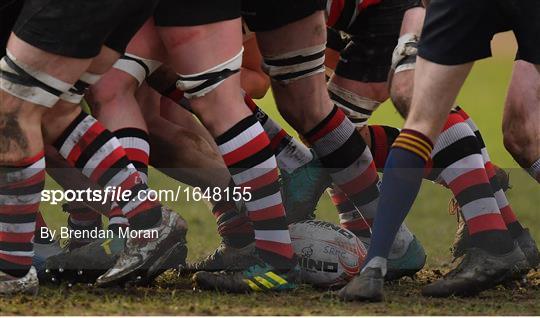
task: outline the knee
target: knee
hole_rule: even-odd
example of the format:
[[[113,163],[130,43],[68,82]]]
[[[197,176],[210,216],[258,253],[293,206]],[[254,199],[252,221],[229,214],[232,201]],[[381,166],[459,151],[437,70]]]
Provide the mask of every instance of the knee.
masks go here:
[[[93,111],[97,115],[105,104],[108,107],[114,107],[123,103],[119,102],[129,97],[134,98],[138,84],[137,80],[126,73],[112,68],[101,80],[90,88],[88,96]]]

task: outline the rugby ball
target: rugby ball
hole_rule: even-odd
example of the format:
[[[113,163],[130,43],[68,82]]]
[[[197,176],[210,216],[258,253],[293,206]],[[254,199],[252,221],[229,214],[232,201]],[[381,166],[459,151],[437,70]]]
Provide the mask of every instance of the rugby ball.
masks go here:
[[[363,263],[367,253],[364,243],[350,231],[328,222],[317,220],[307,220],[294,223],[289,226],[292,243],[295,252],[298,257],[300,266],[300,277],[303,283],[311,284],[318,287],[329,288],[336,288],[344,285],[356,275],[360,272]]]

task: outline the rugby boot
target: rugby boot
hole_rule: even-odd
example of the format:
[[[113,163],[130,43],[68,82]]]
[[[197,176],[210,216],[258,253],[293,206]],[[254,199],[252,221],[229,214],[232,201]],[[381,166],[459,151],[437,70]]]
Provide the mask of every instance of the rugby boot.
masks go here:
[[[287,218],[288,224],[308,219],[315,219],[314,212],[321,196],[324,192],[331,184],[331,180],[329,175],[313,152],[313,159],[305,165],[296,169],[291,174],[281,170],[281,177],[283,204],[287,213]]]
[[[517,272],[528,266],[525,256],[517,244],[512,251],[502,255],[494,255],[482,249],[476,248],[469,248],[459,264],[442,278],[426,286],[422,290],[422,295],[431,297],[468,296],[475,295],[483,291],[494,287],[507,280]]]
[[[26,275],[20,278],[12,276],[6,273],[0,271],[0,295],[26,294],[35,295],[37,294],[39,288],[39,284],[36,269],[32,266]]]
[[[59,254],[63,252],[62,248],[59,241],[55,240],[54,242],[43,244],[45,243],[38,243],[34,242],[34,255],[32,259],[32,264],[35,268],[40,279],[40,281],[45,271],[46,260],[51,257]]]
[[[424,249],[422,245],[418,239],[415,236],[414,239],[410,242],[406,252],[403,256],[393,259],[388,259],[387,264],[387,273],[385,277],[385,281],[391,281],[399,279],[406,276],[412,277],[413,276],[424,267],[426,260],[426,254]]]
[[[68,284],[81,283],[94,283],[97,278],[111,268],[116,262],[125,245],[125,239],[116,235],[114,237],[108,238],[98,239],[84,246],[74,249],[66,249],[65,252],[48,258],[45,263],[45,274],[39,279],[46,282],[54,283],[67,282]]]
[[[224,271],[216,272],[207,272],[203,271],[195,273],[192,279],[195,288],[202,290],[211,290],[234,293],[267,292],[274,291],[279,292],[286,291],[290,291],[296,288],[299,275],[299,266],[295,265],[293,268],[286,272],[278,271],[267,263],[257,258],[257,261],[243,271],[237,272],[228,272]]]
[[[534,239],[530,234],[529,229],[525,228],[523,231],[515,240],[525,255],[527,259],[529,266],[534,269],[537,269],[540,262],[540,252],[536,243]]]
[[[222,271],[233,271],[231,272],[241,271],[246,269],[258,259],[255,248],[255,243],[253,242],[245,246],[246,247],[237,248],[229,246],[222,242],[213,253],[198,261],[193,263],[189,263],[184,266],[179,266],[179,275],[183,276],[189,274],[201,271],[211,272]]]
[[[521,234],[516,238],[514,240],[524,254],[526,258],[530,268],[537,268],[540,263],[540,252],[534,239],[526,227]],[[460,218],[461,212],[458,212],[458,223],[455,240],[451,249],[454,258],[458,258],[464,255],[468,247],[469,234],[467,226],[462,216]]]
[[[187,255],[186,241],[187,225],[184,219],[179,215],[168,209],[163,207],[161,222],[157,227],[147,230],[149,231],[153,230],[157,231],[157,235],[153,235],[149,238],[143,236],[131,237],[127,237],[125,246],[114,266],[96,280],[96,285],[103,287],[118,284],[130,284],[143,285],[147,284],[161,272],[168,261],[171,255],[178,251],[182,254],[175,260],[179,263],[184,262]]]
[[[359,275],[355,277],[345,286],[338,291],[338,296],[341,300],[348,301],[362,301],[379,302],[384,299],[383,288],[385,278],[383,276],[381,268],[365,268]]]

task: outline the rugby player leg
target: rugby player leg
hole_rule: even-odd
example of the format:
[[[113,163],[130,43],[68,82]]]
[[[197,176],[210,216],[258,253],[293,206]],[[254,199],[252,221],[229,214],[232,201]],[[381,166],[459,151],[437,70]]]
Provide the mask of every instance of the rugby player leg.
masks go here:
[[[514,64],[513,72],[504,110],[503,123],[504,145],[519,165],[528,171],[531,176],[538,182],[540,182],[540,126],[538,123],[540,120],[540,75],[537,67],[533,64],[523,60],[517,60]]]
[[[151,152],[150,163],[157,169],[169,176],[179,181],[212,193],[218,189],[225,190],[231,185],[231,176],[218,150],[214,140],[209,133],[195,118],[191,113],[169,99],[164,97],[143,84],[139,89],[136,96],[143,108],[154,108],[145,110],[145,116],[149,128]],[[232,270],[242,270],[247,267],[255,252],[253,228],[247,217],[238,211],[237,205],[229,200],[224,198],[217,200],[212,200],[212,212],[216,219],[218,233],[222,239],[222,243],[217,250],[197,262],[189,263],[179,269],[181,275],[189,274],[201,270],[209,271]],[[162,116],[155,110],[161,108]]]
[[[416,57],[416,50],[407,50],[407,46],[400,48],[400,44],[416,43],[420,33],[426,11],[420,7],[406,11],[401,31],[401,37],[407,41],[414,40],[408,43],[400,41],[396,50],[403,54],[394,56],[392,71],[394,75],[390,87],[394,104],[402,116],[406,118],[409,108],[412,95],[414,70],[414,60],[410,57]],[[477,153],[479,149],[484,162],[484,166],[500,211],[512,237],[520,242],[528,235],[517,219],[507,199],[501,182],[504,181],[504,171],[496,172],[500,169],[492,164],[479,129],[465,111],[459,107],[455,109],[463,118],[469,128],[462,125],[457,125],[452,128],[456,131],[461,130],[463,134],[470,134],[469,127],[478,139]],[[461,257],[466,251],[468,236],[468,230],[463,218],[459,218],[458,230],[452,249],[454,257]],[[445,146],[436,143],[435,147],[440,148],[437,157],[449,162],[457,162],[461,155],[457,151],[444,151]],[[528,248],[530,256],[526,254],[528,259],[538,259],[536,248]],[[466,140],[455,141],[455,148],[459,143],[461,148],[466,147]],[[435,179],[436,175],[428,173],[426,176],[431,179]],[[455,188],[455,183],[445,184],[446,187]],[[460,202],[454,199],[457,207],[461,207]],[[406,36],[409,34],[416,35],[416,39]],[[479,210],[467,211],[474,214]],[[536,244],[525,244],[530,247]],[[454,192],[462,192],[453,188]],[[452,126],[448,120],[447,125]]]
[[[313,213],[320,197],[329,184],[328,174],[322,169],[319,161],[303,143],[286,132],[278,123],[259,108],[249,94],[245,94],[244,99],[245,103],[259,121],[270,138],[271,149],[275,154],[282,179],[282,190],[285,208],[288,212],[287,217],[289,223],[313,217]],[[190,109],[189,102],[176,87],[176,81],[178,77],[168,66],[164,65],[148,78],[150,86],[185,108]],[[259,60],[255,57],[260,55],[258,51],[252,52],[257,48],[249,47],[244,51],[244,57],[248,55],[248,62],[243,62],[240,74],[242,79],[245,75],[247,69],[252,69],[256,68],[251,60]],[[178,112],[179,118],[186,117],[178,108],[167,102],[166,107],[162,106],[161,110],[165,117],[170,121]],[[247,71],[253,73],[255,71]]]
[[[190,101],[190,106],[214,138],[236,185],[248,191],[254,197],[246,203],[248,215],[254,223],[257,252],[262,262],[264,272],[273,273],[279,277],[275,284],[265,284],[265,290],[288,290],[294,287],[295,271],[296,266],[279,189],[277,165],[276,160],[270,149],[270,141],[262,126],[244,104],[244,100],[240,89],[240,77],[238,73],[241,66],[242,44],[240,19],[234,17],[239,11],[231,12],[231,8],[221,4],[223,10],[231,16],[224,20],[207,21],[207,25],[200,25],[200,21],[189,23],[185,26],[177,26],[165,23],[159,29],[161,37],[168,51],[170,63],[180,75],[178,84]],[[230,275],[219,273],[199,272],[193,277],[199,288],[224,290],[234,292],[242,292],[260,290],[249,267],[246,271]]]
[[[388,99],[389,91],[387,82],[389,77],[390,65],[393,50],[401,29],[410,32],[414,32],[407,26],[413,24],[409,21],[414,15],[403,13],[408,12],[424,11],[419,2],[413,1],[397,2],[387,1],[360,13],[355,23],[346,30],[350,35],[350,40],[346,47],[341,50],[341,57],[336,67],[336,71],[329,84],[329,91],[331,100],[342,109],[362,134],[374,157],[375,166],[382,170],[391,144],[400,131],[396,128],[376,125],[367,125],[368,120],[381,103]],[[425,252],[419,242],[403,223],[396,236],[389,257],[388,272],[386,279],[396,279],[406,275],[412,275],[423,267],[425,260]],[[341,225],[350,230],[361,237],[371,237],[371,226],[375,215],[366,211],[356,210],[354,205],[336,188],[332,195],[333,201],[339,203],[337,207],[340,217]],[[411,67],[404,63],[399,70],[403,71]],[[378,34],[376,41],[371,40],[372,34]],[[404,15],[409,17],[408,21],[404,21]]]
[[[469,139],[471,143],[478,145],[472,130],[467,134],[456,133],[454,127],[466,125],[458,114],[447,116],[463,83],[471,68],[473,60],[490,55],[489,41],[494,33],[488,28],[478,29],[471,25],[461,29],[472,39],[482,42],[471,51],[463,50],[451,58],[444,55],[440,49],[440,37],[434,37],[433,29],[449,31],[451,23],[463,23],[450,18],[459,6],[454,4],[440,2],[430,7],[433,13],[424,25],[420,56],[417,60],[412,103],[404,128],[394,143],[385,167],[381,198],[374,224],[371,244],[362,273],[339,292],[342,298],[350,300],[382,300],[382,278],[386,270],[386,261],[392,243],[391,239],[410,209],[419,190],[425,166],[433,150],[433,143],[444,126],[443,132],[437,141],[446,147],[462,139]],[[466,148],[468,152],[457,166],[465,165],[468,169],[455,169],[444,160],[444,149],[437,146],[434,152],[434,161],[440,158],[441,177],[448,185],[452,182],[462,184],[461,189],[475,193],[466,200],[472,205],[481,204],[483,208],[480,214],[464,213],[471,237],[471,249],[465,257],[469,263],[463,262],[456,276],[449,276],[426,287],[423,291],[424,295],[444,297],[454,294],[472,294],[493,286],[512,273],[513,266],[525,267],[526,261],[522,251],[515,247],[502,218],[485,172],[481,154]],[[473,260],[480,257],[497,259],[498,265],[482,266],[480,261]],[[470,271],[475,273],[472,281],[461,280],[460,276]],[[473,188],[463,183],[472,177],[477,181]],[[471,12],[464,11],[462,18],[466,18]],[[453,42],[452,47],[457,48],[461,43]],[[457,197],[461,192],[454,191]]]
[[[0,93],[0,114],[2,125],[0,148],[0,157],[2,188],[0,208],[7,219],[3,222],[10,224],[9,230],[3,232],[0,241],[7,242],[16,248],[0,252],[0,269],[4,277],[0,289],[0,294],[25,293],[36,293],[38,286],[37,275],[32,263],[33,250],[32,241],[35,225],[36,214],[38,210],[45,179],[45,163],[43,149],[43,136],[41,130],[41,120],[46,110],[57,103],[61,94],[67,92],[89,65],[92,58],[86,59],[63,57],[38,48],[12,34],[7,47],[7,54],[0,63],[2,79]]]
[[[272,87],[278,108],[285,119],[312,145],[322,164],[330,173],[332,179],[356,208],[368,212],[375,211],[379,194],[377,187],[378,176],[369,149],[363,141],[361,135],[344,113],[330,100],[324,74],[324,57],[326,37],[326,27],[324,19],[324,13],[311,2],[305,1],[291,12],[291,17],[283,21],[271,22],[273,19],[264,20],[268,25],[257,25],[257,21],[253,21],[257,35],[266,70],[272,79]],[[261,6],[257,15],[263,16],[275,10],[275,4],[267,4],[268,8]],[[282,3],[282,7],[287,7],[288,3]],[[303,11],[297,12],[298,8]]]

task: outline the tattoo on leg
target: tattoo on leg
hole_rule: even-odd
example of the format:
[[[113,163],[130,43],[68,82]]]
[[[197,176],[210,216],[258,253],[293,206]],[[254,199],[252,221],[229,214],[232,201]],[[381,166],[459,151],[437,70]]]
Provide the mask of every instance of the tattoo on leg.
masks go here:
[[[17,152],[21,154],[26,154],[28,151],[28,140],[25,134],[20,126],[18,117],[19,109],[4,113],[0,113],[0,155]]]

